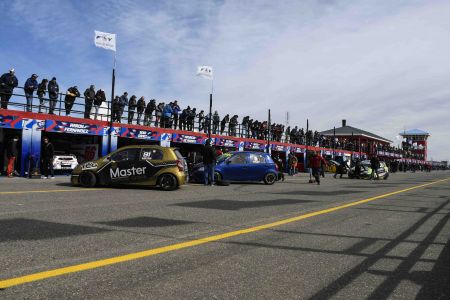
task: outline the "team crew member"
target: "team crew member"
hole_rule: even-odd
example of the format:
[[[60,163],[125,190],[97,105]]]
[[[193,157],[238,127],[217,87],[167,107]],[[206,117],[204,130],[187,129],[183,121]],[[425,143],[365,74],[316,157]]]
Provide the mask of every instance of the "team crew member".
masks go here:
[[[214,150],[210,144],[210,140],[208,139],[203,149],[202,150],[203,161],[204,167],[204,185],[213,185],[214,183],[214,168],[216,161],[216,154]]]
[[[370,176],[370,180],[373,180],[375,177],[375,173],[378,180],[379,179],[378,168],[380,167],[380,163],[378,158],[375,154],[371,159],[370,161],[372,172]]]
[[[42,162],[43,172],[44,174],[42,178],[45,179],[49,178],[49,175],[51,175],[50,179],[54,179],[53,158],[54,152],[54,148],[52,144],[46,136],[44,139],[44,146],[42,152]]]
[[[320,185],[320,171],[322,163],[326,165],[327,165],[327,163],[325,159],[314,151],[312,156],[310,159],[310,165],[312,170],[312,174],[314,177],[318,185]]]
[[[7,176],[10,178],[14,176],[14,175],[18,175],[17,171],[15,169],[15,162],[18,156],[18,143],[19,139],[18,136],[14,136],[9,142],[7,146],[7,157],[8,161],[7,170]]]

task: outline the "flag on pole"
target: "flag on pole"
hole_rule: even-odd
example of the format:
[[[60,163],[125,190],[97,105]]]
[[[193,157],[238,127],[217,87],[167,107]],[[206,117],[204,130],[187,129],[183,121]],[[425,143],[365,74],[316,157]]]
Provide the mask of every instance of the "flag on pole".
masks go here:
[[[197,70],[197,76],[208,79],[213,80],[213,68],[210,66],[199,66]]]
[[[109,50],[116,51],[116,34],[113,34],[99,31],[95,31],[95,36],[94,38],[95,46]]]

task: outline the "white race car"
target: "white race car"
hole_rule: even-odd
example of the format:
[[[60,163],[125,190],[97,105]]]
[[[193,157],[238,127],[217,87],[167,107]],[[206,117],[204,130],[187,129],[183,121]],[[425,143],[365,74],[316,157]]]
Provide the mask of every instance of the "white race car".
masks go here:
[[[78,164],[78,162],[76,156],[72,154],[55,154],[53,157],[53,169],[56,170],[73,170]]]

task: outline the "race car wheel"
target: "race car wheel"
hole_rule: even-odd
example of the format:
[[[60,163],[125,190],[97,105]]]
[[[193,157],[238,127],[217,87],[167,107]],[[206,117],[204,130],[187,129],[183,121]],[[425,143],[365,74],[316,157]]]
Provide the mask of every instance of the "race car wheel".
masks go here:
[[[162,190],[167,191],[171,191],[176,189],[177,187],[177,180],[174,175],[170,174],[164,174],[159,177],[158,184]]]
[[[79,177],[79,181],[81,185],[81,186],[89,188],[93,187],[96,185],[97,181],[96,177],[94,173],[85,171],[86,172],[82,172]]]
[[[276,174],[272,173],[267,173],[264,177],[264,182],[266,185],[270,185],[274,184],[277,179],[277,178]]]
[[[387,172],[383,178],[385,180],[387,180],[389,176],[389,172],[388,174]]]

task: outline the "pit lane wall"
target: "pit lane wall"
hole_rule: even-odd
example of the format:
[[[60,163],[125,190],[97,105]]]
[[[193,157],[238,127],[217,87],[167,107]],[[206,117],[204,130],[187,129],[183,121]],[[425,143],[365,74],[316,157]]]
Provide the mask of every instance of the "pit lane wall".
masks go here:
[[[41,152],[42,137],[47,133],[56,133],[64,135],[93,136],[100,136],[99,155],[103,156],[117,149],[118,138],[136,139],[142,142],[157,143],[163,146],[182,146],[188,144],[203,145],[208,138],[206,134],[197,132],[184,131],[162,128],[157,128],[115,123],[111,129],[108,122],[69,117],[8,110],[0,110],[0,128],[21,131],[22,139],[20,170],[21,176],[26,176],[31,169],[39,167]],[[216,135],[211,135],[211,141],[213,145],[239,151],[247,150],[276,152],[283,153],[286,158],[288,153],[298,154],[303,160],[304,166],[307,166],[306,150],[317,151],[323,155],[342,156],[352,156],[358,158],[368,158],[365,153],[329,149],[300,145],[276,142],[270,142],[270,148],[265,140],[250,139]]]

